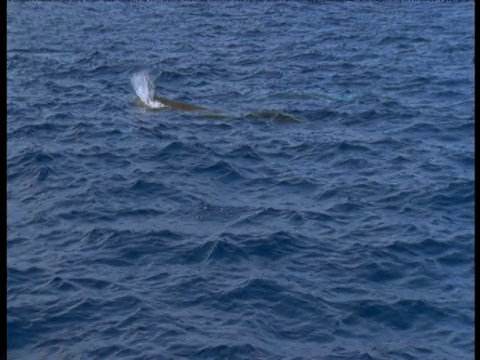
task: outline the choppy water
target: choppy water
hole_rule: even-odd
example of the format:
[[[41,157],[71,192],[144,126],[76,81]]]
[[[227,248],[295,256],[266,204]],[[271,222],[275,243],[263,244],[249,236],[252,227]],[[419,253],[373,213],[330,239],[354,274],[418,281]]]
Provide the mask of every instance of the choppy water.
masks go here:
[[[8,357],[21,359],[473,359],[474,348],[474,234],[473,3],[248,3],[98,3],[7,3],[8,216]],[[137,104],[129,78],[142,68],[157,76],[157,93],[168,98],[205,107],[224,115],[217,117],[173,110],[149,111]]]

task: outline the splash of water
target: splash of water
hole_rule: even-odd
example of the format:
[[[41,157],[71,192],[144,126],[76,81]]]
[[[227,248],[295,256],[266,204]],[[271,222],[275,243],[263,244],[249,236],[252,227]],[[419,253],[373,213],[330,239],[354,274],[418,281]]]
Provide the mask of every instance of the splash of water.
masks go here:
[[[156,109],[161,108],[167,106],[162,103],[154,99],[154,91],[155,87],[152,79],[147,71],[141,71],[132,75],[131,79],[131,83],[133,87],[135,92],[142,102],[148,107]]]

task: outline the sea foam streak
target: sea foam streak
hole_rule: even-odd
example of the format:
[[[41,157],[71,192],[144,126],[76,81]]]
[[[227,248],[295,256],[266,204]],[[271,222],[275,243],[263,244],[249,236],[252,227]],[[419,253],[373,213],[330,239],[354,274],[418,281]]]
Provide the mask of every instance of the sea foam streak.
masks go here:
[[[162,103],[154,99],[154,83],[147,71],[142,71],[136,73],[132,75],[131,82],[135,92],[137,95],[145,105],[151,108],[157,109],[167,106]]]

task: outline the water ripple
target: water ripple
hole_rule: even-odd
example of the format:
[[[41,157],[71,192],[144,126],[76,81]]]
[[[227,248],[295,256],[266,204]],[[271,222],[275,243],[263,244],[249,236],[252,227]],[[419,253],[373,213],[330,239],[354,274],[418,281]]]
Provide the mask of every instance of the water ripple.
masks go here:
[[[124,3],[85,2],[73,8],[65,4],[42,2],[7,2],[7,245],[8,357],[14,359],[159,359],[197,358],[202,359],[460,359],[473,357],[474,188],[473,13],[470,3],[407,4],[388,8],[375,3],[311,4],[292,2],[280,7],[271,2],[259,2],[243,8],[229,2],[211,6],[194,2],[145,3],[132,7]],[[211,110],[199,114],[168,109],[154,111],[139,107],[129,81],[133,73],[147,68],[156,79],[155,94]]]

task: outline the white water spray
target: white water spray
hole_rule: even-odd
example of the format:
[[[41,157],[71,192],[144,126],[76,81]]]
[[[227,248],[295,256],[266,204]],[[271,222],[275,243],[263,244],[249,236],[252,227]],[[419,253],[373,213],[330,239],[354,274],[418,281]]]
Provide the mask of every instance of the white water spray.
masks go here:
[[[143,71],[132,74],[131,83],[137,95],[146,106],[156,109],[166,107],[164,104],[154,99],[154,89],[155,91],[154,83],[147,71]]]

